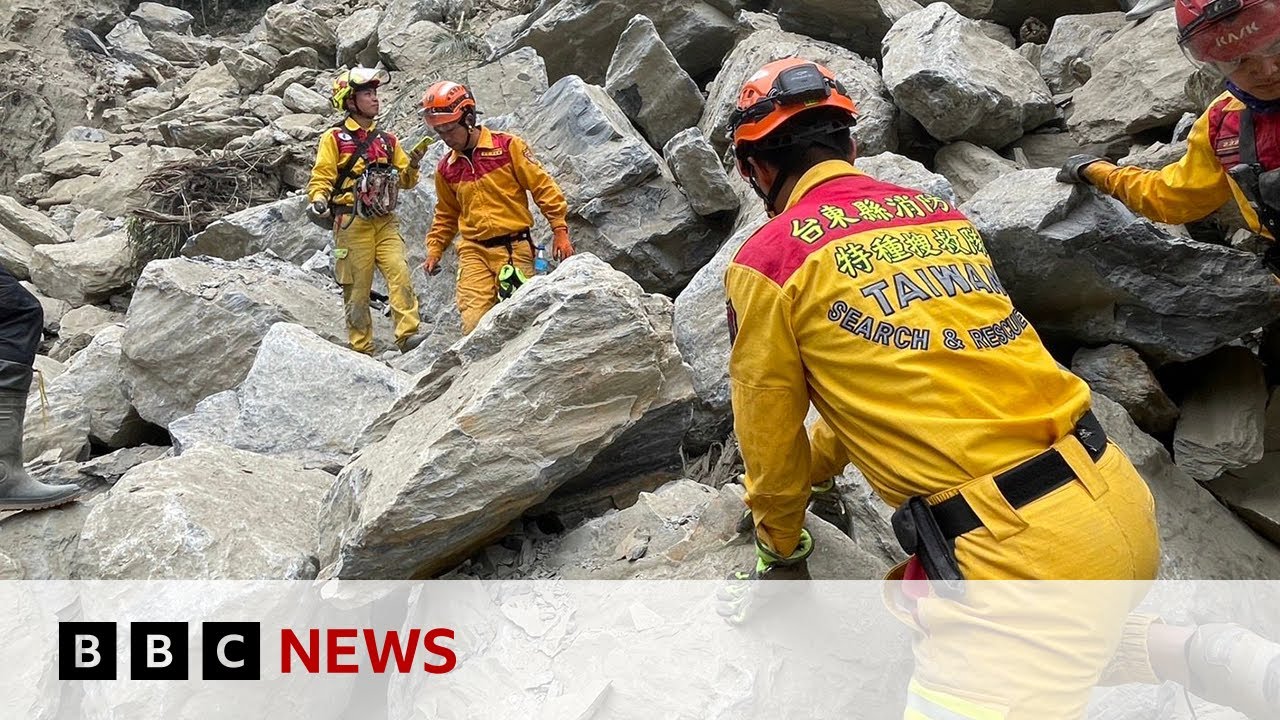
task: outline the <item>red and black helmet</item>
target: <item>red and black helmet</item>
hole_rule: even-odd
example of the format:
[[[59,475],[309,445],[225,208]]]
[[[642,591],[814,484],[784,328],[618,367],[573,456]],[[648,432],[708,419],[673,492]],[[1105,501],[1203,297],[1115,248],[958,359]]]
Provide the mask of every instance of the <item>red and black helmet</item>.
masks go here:
[[[1275,55],[1280,52],[1280,0],[1176,0],[1176,15],[1179,32],[1179,44],[1190,57],[1201,62],[1220,64],[1234,64],[1249,56]]]

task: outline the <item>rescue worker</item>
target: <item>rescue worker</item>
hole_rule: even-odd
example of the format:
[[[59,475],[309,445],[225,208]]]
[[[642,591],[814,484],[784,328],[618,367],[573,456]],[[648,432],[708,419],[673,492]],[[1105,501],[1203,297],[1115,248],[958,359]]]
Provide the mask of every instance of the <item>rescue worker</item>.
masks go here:
[[[374,352],[373,331],[369,303],[375,267],[387,282],[397,348],[404,353],[420,345],[418,302],[413,287],[395,209],[399,190],[413,188],[419,182],[419,166],[425,148],[410,155],[403,149],[395,135],[378,129],[376,119],[380,108],[377,90],[391,80],[388,71],[357,66],[339,74],[331,83],[331,107],[346,113],[345,120],[322,134],[307,190],[312,212],[331,219],[335,234],[335,279],[342,288],[350,348],[370,356]]]
[[[1189,57],[1214,69],[1226,79],[1226,91],[1211,103],[1189,132],[1187,153],[1178,161],[1158,170],[1118,166],[1097,156],[1077,155],[1067,160],[1057,177],[1064,182],[1091,184],[1124,202],[1131,210],[1161,223],[1180,224],[1202,219],[1233,198],[1253,231],[1274,240],[1280,235],[1280,0],[1177,0],[1176,7],[1180,46]],[[1280,257],[1273,243],[1265,259],[1274,272],[1280,268]]]
[[[963,579],[1152,579],[1158,570],[1158,540],[1152,495],[1130,461],[1110,441],[1091,411],[1086,384],[1058,365],[1008,298],[975,227],[941,197],[871,179],[855,168],[852,132],[856,105],[828,68],[793,57],[767,64],[744,84],[730,122],[737,167],[763,201],[772,219],[739,248],[725,275],[732,346],[729,369],[735,428],[746,470],[746,500],[754,519],[757,557],[753,568],[734,575],[745,587],[761,579],[805,579],[813,541],[803,526],[811,490],[854,462],[882,498],[896,508],[893,528],[912,560],[896,569],[895,577],[928,577],[942,590]],[[1069,668],[1020,681],[980,672],[1007,662],[993,653],[1037,626],[959,602],[921,603],[920,610],[938,624],[919,653],[912,697],[925,704],[944,698],[984,698],[983,707],[1005,707],[1007,719],[1080,717],[1093,683],[1116,648],[1125,619],[1142,593],[1124,586],[1067,628]],[[978,646],[965,650],[973,665],[949,678],[937,670],[958,641]],[[1024,659],[1042,667],[1064,648],[1047,642]],[[1070,615],[1070,607],[1049,607],[1031,619],[1041,623]],[[809,434],[804,425],[811,402],[822,418]],[[966,704],[956,699],[948,717],[997,717],[958,712]]]
[[[429,87],[422,100],[423,121],[452,149],[439,162],[435,175],[437,202],[433,222],[426,238],[427,252],[424,268],[430,276],[438,273],[440,260],[456,234],[462,235],[457,250],[459,264],[456,297],[464,335],[471,333],[484,315],[534,273],[534,247],[531,232],[533,221],[526,194],[530,194],[553,230],[552,258],[560,261],[574,254],[566,223],[567,203],[557,183],[534,158],[524,140],[512,134],[494,131],[477,124],[477,105],[467,86],[445,80]]]
[[[48,485],[31,478],[24,469],[23,437],[24,421],[28,395],[33,378],[33,366],[43,324],[42,306],[19,282],[0,264],[0,511],[31,510],[53,507],[72,501],[80,495],[80,488],[74,485]]]

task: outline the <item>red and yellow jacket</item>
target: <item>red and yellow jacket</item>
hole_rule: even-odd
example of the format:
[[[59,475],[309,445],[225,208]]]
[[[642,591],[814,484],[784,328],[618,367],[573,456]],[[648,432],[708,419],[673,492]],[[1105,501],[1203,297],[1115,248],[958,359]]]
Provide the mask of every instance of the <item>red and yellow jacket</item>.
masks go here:
[[[375,163],[390,164],[399,171],[399,185],[406,189],[416,186],[420,176],[419,170],[411,166],[409,158],[394,135],[383,132],[384,138],[373,140],[356,161],[351,172],[340,188],[330,197],[334,182],[359,143],[363,141],[367,132],[376,132],[376,123],[367,131],[361,128],[356,121],[348,117],[341,127],[330,128],[320,138],[317,154],[306,190],[308,201],[313,202],[318,199],[328,198],[336,205],[353,205],[354,201],[350,189],[365,168],[365,158]]]
[[[529,229],[534,224],[525,191],[531,195],[552,228],[566,227],[567,201],[554,180],[533,158],[526,143],[517,136],[482,128],[477,143],[469,155],[451,152],[442,158],[436,170],[435,183],[438,198],[433,222],[426,239],[428,257],[439,259],[457,234],[470,241],[480,241]]]
[[[843,161],[826,161],[809,170],[796,185],[785,210],[744,243],[725,273],[733,345],[729,369],[736,431],[748,475],[748,497],[762,538],[780,553],[790,554],[799,540],[811,482],[832,476],[851,460],[860,468],[881,497],[895,507],[910,496],[940,494],[975,478],[1007,469],[1039,453],[1069,433],[1090,405],[1089,389],[1082,381],[1058,366],[1006,294],[976,229],[960,212],[938,197],[874,180]],[[810,439],[804,425],[811,401],[823,417]]]
[[[1146,170],[1135,167],[1119,167],[1107,162],[1094,163],[1085,168],[1084,174],[1092,184],[1120,200],[1135,212],[1159,222],[1178,224],[1203,219],[1233,198],[1253,232],[1270,237],[1237,184],[1226,171],[1240,162],[1240,119],[1244,104],[1228,92],[1219,96],[1196,122],[1189,136],[1187,153],[1177,162],[1158,170]],[[1255,113],[1254,118],[1259,162],[1268,170],[1280,167],[1280,113]]]

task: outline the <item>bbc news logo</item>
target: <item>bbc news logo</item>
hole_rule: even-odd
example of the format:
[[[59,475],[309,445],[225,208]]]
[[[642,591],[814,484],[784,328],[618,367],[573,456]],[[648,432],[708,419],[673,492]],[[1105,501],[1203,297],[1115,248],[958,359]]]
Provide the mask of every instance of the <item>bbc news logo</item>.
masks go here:
[[[455,652],[441,641],[454,639],[454,631],[448,628],[420,629],[415,627],[405,632],[350,628],[311,628],[299,633],[285,627],[279,633],[279,666],[281,674],[352,674],[361,672],[361,649],[370,672],[377,674],[390,672],[443,674],[452,671],[458,662]],[[260,680],[262,667],[262,636],[260,622],[204,622],[201,652],[203,680]],[[130,657],[129,677],[134,680],[189,680],[188,622],[138,622],[128,625]],[[59,622],[58,667],[59,680],[117,680],[117,624],[113,622]]]

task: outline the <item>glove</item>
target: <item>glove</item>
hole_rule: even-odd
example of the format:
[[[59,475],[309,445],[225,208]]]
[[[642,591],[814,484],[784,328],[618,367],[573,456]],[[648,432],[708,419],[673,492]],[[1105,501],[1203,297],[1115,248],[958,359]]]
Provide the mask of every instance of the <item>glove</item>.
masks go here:
[[[1187,642],[1185,650],[1190,677],[1190,691],[1202,699],[1234,709],[1255,720],[1280,716],[1280,645],[1267,640],[1247,629],[1235,624],[1206,624],[1198,627]]]
[[[813,550],[813,540],[808,531],[802,528],[800,541],[795,551],[786,557],[779,555],[756,539],[756,561],[752,569],[731,573],[726,582],[717,592],[716,612],[731,624],[743,623],[754,606],[758,611],[765,598],[776,593],[763,594],[757,580],[811,580],[807,567],[807,559]]]
[[[553,232],[553,258],[558,262],[563,260],[573,255],[574,251],[573,247],[569,239],[569,235],[567,227],[556,227]]]
[[[315,215],[327,215],[329,210],[327,199],[319,198],[311,202],[310,209]]]
[[[1102,158],[1090,155],[1078,154],[1070,157],[1066,160],[1056,177],[1059,182],[1073,184],[1089,184],[1088,180],[1083,174],[1084,169],[1095,162],[1102,162]]]

